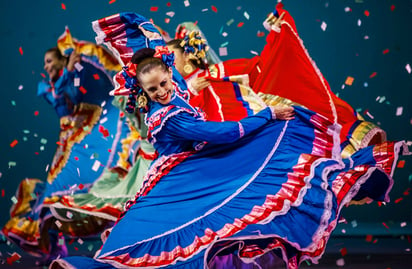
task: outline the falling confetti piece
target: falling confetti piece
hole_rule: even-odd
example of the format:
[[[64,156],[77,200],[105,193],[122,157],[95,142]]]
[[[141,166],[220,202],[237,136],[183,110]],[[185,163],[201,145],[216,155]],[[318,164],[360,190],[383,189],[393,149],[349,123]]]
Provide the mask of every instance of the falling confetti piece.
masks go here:
[[[82,86],[79,87],[80,92],[82,92],[84,94],[88,93],[87,92],[87,90]]]
[[[12,195],[11,200],[13,203],[14,204],[16,204],[18,201],[16,197],[14,195],[13,197]]]
[[[371,13],[367,10],[366,11],[365,9],[364,14],[367,18],[370,14]]]
[[[243,22],[239,22],[237,25],[238,28],[239,26],[239,28],[243,26],[245,24]]]
[[[11,148],[12,146],[12,148],[16,146],[18,143],[18,139],[17,141],[16,139],[12,141],[10,145]]]
[[[171,6],[171,2],[167,2],[166,5],[166,6],[170,7]]]
[[[405,222],[403,222],[399,225],[402,227],[406,227],[407,225],[407,223]]]
[[[110,0],[109,3],[110,4],[111,4],[117,1],[115,0]]]
[[[226,25],[229,26],[232,24],[233,24],[234,20],[235,19],[230,19],[227,23],[226,21]]]
[[[351,223],[351,224],[353,228],[357,227],[357,221],[355,220],[354,219]]]
[[[83,67],[80,63],[76,62],[74,65],[75,69],[79,72],[83,69]]]
[[[339,266],[344,266],[345,264],[345,262],[343,258],[339,258],[341,259],[336,260],[336,265]]]
[[[176,12],[171,11],[169,12],[167,12],[166,15],[170,17],[174,17],[175,13]]]
[[[22,47],[19,47],[19,51],[21,55],[23,55],[23,51]]]
[[[257,34],[258,37],[261,37],[265,36],[265,32],[261,31],[258,31]]]
[[[227,48],[228,47],[220,47],[219,50],[219,55],[222,56],[227,56],[228,55]]]
[[[404,168],[405,164],[405,160],[400,160],[397,165],[397,168]]]
[[[93,171],[97,172],[99,168],[101,163],[97,160],[95,160],[93,164],[92,169]]]
[[[360,26],[361,26],[362,23],[360,19],[357,21],[357,25]]]
[[[345,12],[350,12],[353,10],[349,7],[345,7],[344,11],[345,9]]]
[[[347,250],[344,246],[344,248],[340,249],[340,252],[342,256],[348,255],[347,254]]]
[[[403,107],[397,107],[396,114],[396,116],[398,116],[402,115],[403,111]]]
[[[61,6],[63,10],[66,10],[66,6],[63,2],[61,5]]]
[[[34,114],[36,116],[40,115],[39,114],[39,111],[35,111]]]
[[[218,11],[216,7],[212,5],[211,7],[213,12],[217,13],[217,11]]]
[[[81,246],[84,242],[80,237],[77,241]]]
[[[246,19],[249,20],[250,16],[245,10],[244,14],[243,14]]]
[[[23,89],[23,85],[19,85],[18,88],[18,90],[22,90]]]
[[[369,77],[370,78],[372,78],[376,76],[377,74],[377,72],[373,72]]]
[[[7,263],[7,264],[11,265],[15,262],[19,260],[21,257],[18,253],[14,252],[11,256],[6,259]]]
[[[170,18],[165,18],[164,20],[167,25],[170,21]]]
[[[348,76],[345,81],[345,84],[351,86],[353,84],[354,78],[350,76]]]
[[[256,55],[258,55],[258,52],[251,50],[250,53]]]
[[[390,6],[391,11],[394,11],[395,9],[395,5],[391,5],[391,8]]]
[[[412,69],[409,63],[405,66],[405,67],[408,73],[410,74],[412,70]]]
[[[367,242],[371,242],[373,238],[373,236],[371,235],[366,235],[366,237],[365,241]]]
[[[79,159],[76,155],[74,158],[77,162]]]
[[[396,198],[395,203],[398,203],[402,201],[404,199],[402,197],[397,199]]]
[[[327,26],[327,24],[323,21],[321,25],[321,28],[324,32],[326,30]]]
[[[387,229],[389,229],[389,226],[384,222],[382,222],[383,226]]]
[[[80,78],[79,77],[75,77],[74,80],[74,86],[76,87],[80,86]]]
[[[184,3],[185,7],[191,6],[190,5],[190,4],[188,0],[185,0]]]
[[[65,242],[64,238],[59,238],[58,243],[59,246],[63,246],[65,243]]]
[[[389,53],[389,49],[385,49],[383,52],[383,54],[385,54]]]
[[[150,9],[151,12],[157,12],[158,11],[158,7],[156,6],[152,6]]]

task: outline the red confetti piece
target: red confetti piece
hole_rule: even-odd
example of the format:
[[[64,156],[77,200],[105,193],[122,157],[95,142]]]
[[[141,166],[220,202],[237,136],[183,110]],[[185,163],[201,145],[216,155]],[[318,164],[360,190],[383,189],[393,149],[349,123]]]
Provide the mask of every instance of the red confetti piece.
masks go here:
[[[35,152],[35,155],[39,155],[39,152]]]
[[[398,162],[397,167],[398,168],[403,168],[405,165],[405,160],[402,160]]]
[[[365,10],[364,13],[364,15],[368,17],[370,14],[371,13],[367,10]]]
[[[23,55],[23,51],[22,47],[19,47],[19,51],[21,55]]]
[[[4,197],[5,195],[5,190],[3,188],[1,191],[1,196]]]
[[[372,78],[376,76],[377,74],[377,72],[373,72],[369,77],[370,78]]]
[[[213,12],[217,13],[217,8],[216,7],[212,5],[211,7]]]
[[[40,75],[44,78],[46,78],[46,75],[44,73],[40,73]]]
[[[156,6],[152,6],[150,9],[151,12],[157,12],[158,11],[158,7]]]
[[[389,229],[388,225],[384,222],[382,223],[385,228],[388,229]]]
[[[109,131],[106,129],[101,125],[99,127],[99,132],[101,132],[102,133],[104,137],[108,137],[109,135]]]
[[[258,31],[257,34],[258,37],[261,37],[265,36],[265,32],[261,31]]]
[[[378,206],[380,207],[384,204],[382,202],[378,201]]]
[[[170,18],[165,18],[165,23],[169,23],[170,22]]]
[[[398,203],[402,201],[404,199],[402,197],[397,199],[396,198],[395,203]]]
[[[80,86],[79,89],[83,94],[86,94],[87,92],[87,90],[82,86]]]
[[[78,251],[78,247],[74,247],[75,250]]]
[[[389,49],[385,49],[383,52],[383,54],[385,54],[389,53]]]
[[[110,3],[108,4],[111,4],[115,2],[116,2],[116,0],[112,0],[108,2]]]
[[[70,245],[76,240],[73,238],[67,243]]]
[[[83,184],[79,184],[79,188],[81,191],[84,187],[84,185]]]
[[[10,143],[10,147],[12,147],[12,148],[18,144],[18,142],[16,139]]]
[[[34,114],[36,116],[40,115],[39,114],[39,111],[35,111]]]
[[[239,26],[239,28],[243,26],[245,24],[243,22],[239,22],[237,25],[238,28]]]
[[[108,149],[108,152],[111,152],[111,149]]]
[[[120,115],[121,119],[122,118],[125,116],[124,112],[121,112]]]
[[[345,256],[347,254],[347,250],[344,246],[344,248],[340,249],[340,252],[342,256]]]
[[[371,235],[366,235],[366,240],[365,238],[366,242],[371,242],[373,238],[373,236]]]
[[[171,6],[171,3],[169,2],[168,1],[166,5],[169,7]]]
[[[55,143],[60,146],[64,146],[64,144],[59,141]]]
[[[11,256],[7,258],[7,263],[10,265],[17,261],[21,258],[21,256],[15,252],[11,255]]]
[[[395,5],[391,5],[391,8],[390,6],[391,11],[394,11],[395,9]]]
[[[63,10],[66,10],[66,6],[63,2],[61,5],[61,6]]]
[[[100,78],[98,74],[93,74],[93,78],[96,80],[99,80]]]
[[[410,194],[409,190],[410,192],[410,188],[409,188],[403,192],[403,196],[404,195],[406,196]]]
[[[76,155],[74,158],[77,162],[79,159]]]

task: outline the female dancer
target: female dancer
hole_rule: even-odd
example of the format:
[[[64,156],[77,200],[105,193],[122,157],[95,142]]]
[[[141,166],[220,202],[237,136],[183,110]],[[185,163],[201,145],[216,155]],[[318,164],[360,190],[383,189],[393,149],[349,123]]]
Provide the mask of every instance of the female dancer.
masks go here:
[[[188,103],[188,93],[173,80],[173,54],[163,47],[154,49],[146,48],[137,51],[126,68],[116,76],[120,84],[115,93],[129,93],[128,107],[130,111],[137,105],[147,113],[148,138],[160,156],[151,164],[143,185],[135,197],[127,203],[126,211],[118,220],[99,252],[94,259],[83,257],[70,257],[54,261],[50,268],[133,268],[137,267],[202,268],[210,266],[228,269],[230,260],[223,257],[234,256],[244,261],[244,266],[253,261],[267,268],[277,261],[275,257],[283,258],[288,268],[297,268],[302,261],[308,259],[316,263],[322,254],[331,233],[336,226],[342,207],[352,201],[387,201],[393,182],[391,176],[399,154],[408,153],[405,142],[390,142],[358,150],[350,160],[341,159],[339,145],[339,126],[321,115],[300,107],[267,107],[256,114],[237,121],[216,122],[204,121],[202,114]]]
[[[86,192],[91,186],[104,172],[104,168],[113,166],[119,159],[118,153],[121,149],[121,141],[129,132],[124,118],[112,103],[113,98],[107,94],[113,88],[112,75],[119,71],[121,67],[115,58],[101,46],[88,42],[73,40],[68,28],[58,40],[57,47],[47,50],[44,57],[44,68],[50,80],[40,82],[38,88],[38,95],[43,97],[53,106],[60,120],[60,132],[57,149],[49,169],[48,177],[46,182],[36,179],[25,179],[21,183],[16,194],[18,201],[11,210],[11,218],[2,229],[2,233],[10,240],[29,253],[42,258],[42,262],[46,263],[60,255],[67,255],[67,250],[64,244],[64,238],[59,232],[71,235],[84,234],[90,234],[101,231],[114,221],[94,222],[86,223],[72,215],[65,215],[61,218],[57,218],[49,208],[64,195],[70,196],[76,193]]]

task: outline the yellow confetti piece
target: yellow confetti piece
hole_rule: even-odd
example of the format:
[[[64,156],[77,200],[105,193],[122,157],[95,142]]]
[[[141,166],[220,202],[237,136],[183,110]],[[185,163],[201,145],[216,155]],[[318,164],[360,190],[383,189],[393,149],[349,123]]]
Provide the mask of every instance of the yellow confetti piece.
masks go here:
[[[350,76],[349,75],[346,79],[345,84],[351,86],[353,84],[354,78]]]

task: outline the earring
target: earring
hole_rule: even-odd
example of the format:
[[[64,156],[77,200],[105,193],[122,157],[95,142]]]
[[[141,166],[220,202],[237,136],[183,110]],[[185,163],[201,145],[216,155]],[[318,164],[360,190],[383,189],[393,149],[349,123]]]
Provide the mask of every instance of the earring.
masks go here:
[[[185,64],[183,68],[185,73],[188,74],[192,73],[194,69],[192,65],[188,64]]]

